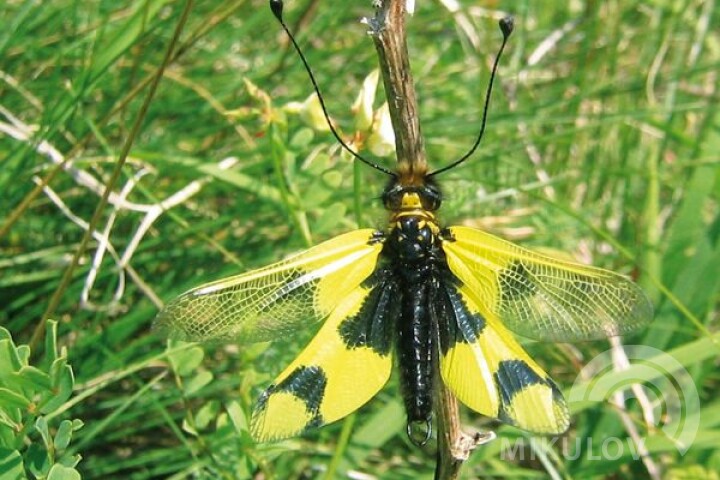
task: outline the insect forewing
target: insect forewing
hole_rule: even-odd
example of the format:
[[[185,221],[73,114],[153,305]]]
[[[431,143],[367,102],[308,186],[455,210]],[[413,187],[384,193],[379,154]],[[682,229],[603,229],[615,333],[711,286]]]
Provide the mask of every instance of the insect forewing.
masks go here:
[[[625,277],[610,271],[555,259],[523,248],[479,230],[467,227],[450,227],[450,231],[454,239],[442,243],[451,271],[471,290],[483,307],[488,309],[508,328],[524,336],[541,340],[568,342],[594,339],[630,333],[647,324],[652,319],[652,306],[645,294],[637,285]]]
[[[336,305],[373,272],[383,244],[373,241],[375,230],[361,229],[336,237],[288,259],[260,269],[200,286],[184,293],[166,305],[157,317],[156,326],[174,338],[197,341],[230,340],[247,343],[273,340],[300,327],[326,318]]]

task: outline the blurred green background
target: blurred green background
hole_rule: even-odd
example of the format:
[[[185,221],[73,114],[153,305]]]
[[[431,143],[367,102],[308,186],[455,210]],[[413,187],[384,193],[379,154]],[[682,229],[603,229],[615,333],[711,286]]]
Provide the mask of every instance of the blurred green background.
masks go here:
[[[293,252],[358,226],[383,228],[387,219],[377,200],[385,181],[382,175],[351,162],[328,133],[316,130],[290,103],[305,101],[312,91],[306,75],[263,0],[193,1],[166,70],[143,118],[140,113],[187,4],[181,1],[9,1],[0,4],[0,324],[11,333],[0,339],[0,445],[0,478],[15,478],[22,469],[52,478],[213,478],[433,478],[434,450],[415,448],[407,439],[396,379],[354,417],[296,439],[256,446],[246,431],[247,416],[254,399],[300,345],[171,347],[150,328],[160,304],[192,286],[276,261]],[[577,407],[570,433],[552,445],[463,410],[467,429],[498,429],[499,439],[478,449],[464,467],[463,478],[718,478],[720,433],[718,302],[720,262],[720,113],[717,108],[720,59],[720,15],[714,1],[456,2],[417,0],[415,15],[408,19],[408,40],[429,162],[437,169],[463,154],[475,139],[490,62],[500,43],[497,19],[513,14],[517,24],[499,73],[485,140],[472,161],[444,176],[443,222],[479,226],[526,246],[541,247],[638,278],[656,305],[656,318],[648,329],[622,342],[650,346],[670,354],[685,368],[699,394],[699,405],[677,412],[661,395],[686,391],[675,371],[649,381],[649,405],[631,398],[624,409],[603,400]],[[359,18],[373,15],[371,2],[296,1],[286,5],[286,16],[316,73],[332,115],[345,134],[366,142],[369,131],[356,131],[358,116],[351,108],[365,79],[378,66],[374,46]],[[529,351],[567,393],[586,363],[609,348],[608,341],[574,345],[528,344]],[[127,141],[130,151],[89,243],[67,282],[61,282]],[[700,419],[697,435],[684,446],[663,427],[697,413]],[[41,321],[54,295],[60,302],[50,316],[57,320],[57,349]],[[643,437],[646,454],[634,456],[629,441]],[[65,353],[75,380],[58,363]],[[392,154],[378,160],[392,169]],[[63,401],[43,404],[60,391]],[[383,103],[380,87],[374,107]]]

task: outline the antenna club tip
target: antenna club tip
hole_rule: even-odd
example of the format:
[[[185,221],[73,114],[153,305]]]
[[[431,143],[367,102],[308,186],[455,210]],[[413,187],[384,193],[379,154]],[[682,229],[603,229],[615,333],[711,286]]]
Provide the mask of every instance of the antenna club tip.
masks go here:
[[[514,28],[514,18],[511,16],[506,16],[499,21],[499,25],[504,37],[508,38],[512,32]]]
[[[281,22],[282,22],[282,18],[283,8],[284,5],[282,0],[269,0],[270,7],[272,12],[277,19]]]

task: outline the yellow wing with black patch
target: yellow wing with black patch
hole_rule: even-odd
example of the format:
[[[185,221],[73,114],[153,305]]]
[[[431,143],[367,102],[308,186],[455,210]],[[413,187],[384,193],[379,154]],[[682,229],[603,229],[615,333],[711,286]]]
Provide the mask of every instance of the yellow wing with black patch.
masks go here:
[[[466,227],[450,227],[450,237],[442,243],[450,269],[471,294],[485,317],[497,319],[505,326],[521,335],[536,339],[565,342],[579,341],[626,334],[646,325],[652,319],[652,306],[645,294],[638,286],[625,277],[610,271],[556,259],[530,251],[479,230]]]
[[[332,312],[327,321],[305,349],[261,396],[252,416],[251,431],[258,441],[276,440],[296,435],[309,428],[323,425],[337,420],[349,414],[367,402],[382,388],[389,378],[392,366],[392,321],[398,315],[397,288],[393,282],[383,282],[382,275],[376,274],[345,296]]]
[[[264,268],[203,285],[186,292],[167,304],[157,317],[156,326],[178,339],[199,341],[220,340],[232,340],[247,343],[273,340],[300,327],[326,318],[343,298],[355,290],[375,270],[382,243],[376,240],[376,231],[369,229],[362,229],[338,236],[299,254]]]
[[[453,278],[442,282],[435,307],[440,331],[440,371],[444,382],[461,402],[477,412],[531,432],[543,434],[560,434],[569,427],[569,415],[567,405],[557,386],[528,355],[496,317],[486,311],[482,313],[477,300],[469,288]]]

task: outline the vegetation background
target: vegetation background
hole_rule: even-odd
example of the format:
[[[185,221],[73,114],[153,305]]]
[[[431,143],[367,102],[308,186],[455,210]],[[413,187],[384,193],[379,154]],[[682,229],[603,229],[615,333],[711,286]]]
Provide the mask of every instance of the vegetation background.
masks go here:
[[[407,441],[396,379],[354,417],[298,438],[270,445],[254,445],[247,432],[247,413],[258,392],[298,346],[170,346],[150,329],[160,304],[192,286],[266,264],[359,225],[382,228],[386,220],[377,200],[385,179],[341,154],[334,139],[312,123],[313,109],[296,105],[312,93],[306,75],[264,1],[70,0],[9,0],[0,4],[0,300],[0,478],[20,478],[23,470],[38,478],[221,478],[432,478],[434,449],[418,449]],[[507,12],[516,16],[516,29],[502,64],[485,141],[473,161],[445,175],[443,221],[483,227],[527,246],[541,246],[639,278],[656,304],[656,319],[649,328],[624,343],[648,345],[672,354],[688,371],[699,394],[701,424],[689,450],[683,456],[661,427],[676,415],[660,395],[680,390],[678,382],[650,382],[656,424],[647,426],[640,402],[629,400],[626,411],[601,400],[577,409],[569,436],[570,453],[464,411],[468,428],[497,429],[500,439],[478,449],[464,467],[464,478],[718,478],[720,434],[718,296],[720,289],[720,112],[718,102],[720,55],[720,13],[713,0],[573,1],[418,1],[408,24],[411,59],[420,101],[421,122],[431,164],[438,168],[467,151],[477,132],[490,61],[501,41],[495,21]],[[332,115],[343,131],[368,145],[370,131],[351,107],[377,62],[374,47],[359,19],[372,15],[371,2],[296,1],[286,5],[286,15],[315,70]],[[609,348],[607,341],[575,345],[529,344],[530,351],[567,393],[585,363]],[[162,79],[143,116],[152,82],[188,5],[190,9]],[[603,440],[646,437],[647,455],[634,459],[628,442],[604,455]],[[93,236],[70,274],[63,280],[97,207],[100,212]],[[126,146],[131,147],[106,205],[99,201]],[[528,441],[511,457],[501,448],[521,438]],[[46,333],[43,316],[57,320]],[[380,160],[392,167],[392,153]],[[381,87],[373,107],[382,104]]]

